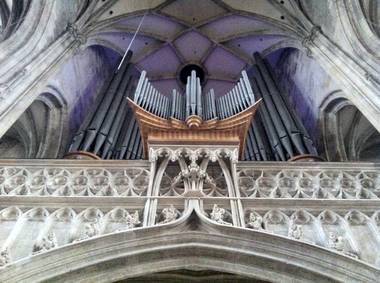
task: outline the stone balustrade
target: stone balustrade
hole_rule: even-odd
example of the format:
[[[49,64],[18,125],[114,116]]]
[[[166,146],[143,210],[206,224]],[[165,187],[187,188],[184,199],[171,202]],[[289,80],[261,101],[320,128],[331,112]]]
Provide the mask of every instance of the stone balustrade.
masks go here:
[[[195,199],[199,202],[205,216],[217,224],[237,227],[273,234],[325,248],[335,252],[376,266],[380,266],[380,166],[375,164],[353,163],[270,163],[238,162],[233,167],[230,181],[214,163],[207,167],[208,179],[195,194],[187,192],[174,165],[168,166],[160,179],[152,169],[152,163],[145,161],[94,161],[62,160],[5,160],[0,162],[0,266],[5,268],[15,261],[65,246],[79,244],[92,238],[133,229],[166,224],[177,220],[187,213],[187,199]],[[151,188],[158,184],[160,189],[156,194]],[[232,191],[226,187],[234,185]]]

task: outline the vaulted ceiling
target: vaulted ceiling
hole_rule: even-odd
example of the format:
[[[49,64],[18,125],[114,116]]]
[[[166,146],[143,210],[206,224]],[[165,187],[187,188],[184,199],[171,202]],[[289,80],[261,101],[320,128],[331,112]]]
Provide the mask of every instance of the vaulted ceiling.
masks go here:
[[[203,0],[181,0],[177,1],[167,1],[155,9],[141,12],[127,16],[117,15],[121,8],[117,6],[112,6],[100,17],[100,21],[89,35],[90,44],[99,44],[115,50],[122,55],[129,46],[134,52],[133,61],[139,70],[146,70],[151,80],[162,93],[169,94],[173,88],[179,90],[184,89],[178,78],[180,69],[185,65],[191,63],[202,66],[206,74],[204,90],[214,88],[217,94],[223,94],[233,87],[233,83],[237,80],[242,70],[252,63],[252,53],[258,51],[266,55],[284,46],[286,42],[292,39],[288,32],[271,23],[267,20],[259,19],[251,15],[235,11],[221,1]],[[133,36],[141,22],[141,28],[132,43]],[[278,16],[280,21],[282,16]]]

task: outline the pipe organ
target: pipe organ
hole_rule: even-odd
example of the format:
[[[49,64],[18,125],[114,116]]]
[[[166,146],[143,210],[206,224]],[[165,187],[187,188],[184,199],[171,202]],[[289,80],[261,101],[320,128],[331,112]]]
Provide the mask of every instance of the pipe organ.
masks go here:
[[[235,87],[227,94],[218,98],[215,97],[213,88],[206,94],[202,96],[202,90],[199,78],[196,77],[196,72],[192,71],[190,76],[187,79],[186,90],[184,95],[180,94],[177,90],[173,89],[171,99],[159,93],[151,84],[146,76],[146,72],[144,70],[141,74],[134,98],[134,102],[141,107],[159,117],[167,119],[169,117],[185,121],[195,117],[199,117],[203,120],[224,119],[239,113],[243,111],[255,103],[255,98],[246,71],[242,71],[242,77]]]
[[[203,93],[201,83],[194,70],[188,78],[183,93],[175,89],[169,94],[161,94],[149,80],[146,72],[142,71],[138,80],[130,60],[133,53],[130,52],[118,72],[116,72],[107,86],[102,99],[94,113],[90,113],[89,118],[75,136],[69,150],[68,158],[135,159],[146,157],[148,140],[156,140],[164,137],[170,141],[187,142],[204,140],[205,136],[218,140],[223,131],[228,135],[234,132],[235,138],[229,136],[230,141],[236,139],[241,148],[239,157],[244,160],[266,161],[275,160],[279,161],[296,160],[319,160],[315,147],[302,122],[292,108],[286,96],[280,89],[276,81],[276,76],[272,69],[259,53],[254,54],[255,64],[246,70],[242,71],[241,76],[232,89],[224,95],[216,94],[212,88],[207,93]],[[186,140],[175,140],[179,136],[183,137],[187,129],[191,129]],[[258,115],[252,119],[257,107]]]

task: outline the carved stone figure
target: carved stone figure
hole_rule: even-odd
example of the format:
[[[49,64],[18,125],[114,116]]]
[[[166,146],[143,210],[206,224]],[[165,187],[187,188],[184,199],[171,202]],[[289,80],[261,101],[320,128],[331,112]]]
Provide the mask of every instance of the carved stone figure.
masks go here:
[[[249,215],[248,224],[247,222],[247,227],[256,230],[263,230],[262,225],[262,217],[255,214],[256,213],[251,212]]]
[[[293,238],[299,240],[302,238],[303,234],[303,229],[301,225],[298,225],[294,223],[292,223],[289,228],[288,235],[288,237]]]
[[[343,236],[337,236],[334,232],[330,232],[329,235],[329,240],[328,244],[329,248],[336,250],[340,252],[343,252],[345,243],[345,240]]]
[[[55,235],[53,232],[49,232],[46,236],[41,239],[40,243],[34,245],[33,250],[33,254],[36,254],[47,251],[56,247],[57,247],[57,240]]]
[[[85,240],[93,237],[99,234],[99,229],[97,223],[93,222],[89,223],[86,223],[85,225],[85,229],[84,234],[83,234],[77,239],[73,241],[76,242],[77,242]]]
[[[85,234],[86,238],[90,238],[96,236],[98,233],[99,232],[96,223],[89,223],[85,225]]]
[[[0,267],[5,265],[9,263],[10,261],[10,257],[9,253],[8,248],[3,249],[0,253]]]
[[[133,214],[129,214],[129,212],[126,217],[126,229],[132,229],[139,225],[141,223],[139,219],[139,212],[136,210]]]
[[[345,244],[346,243],[346,239],[342,236],[337,236],[335,233],[331,232],[329,234],[329,247],[346,255],[356,259],[359,259],[359,255],[355,251],[351,250],[347,250],[347,248]]]
[[[125,226],[122,228],[116,230],[116,232],[118,232],[135,228],[137,226],[141,223],[139,219],[139,212],[136,210],[133,214],[127,213],[126,217],[125,218]]]
[[[180,217],[181,213],[172,205],[169,206],[171,207],[164,208],[161,213],[161,214],[163,217],[163,221],[162,221],[158,223],[163,224],[171,222],[175,220],[179,217]]]
[[[223,220],[225,220],[227,216],[227,211],[223,208],[217,206],[219,205],[215,204],[214,203],[213,209],[210,215],[212,220],[220,224],[227,225],[233,225],[230,223]]]

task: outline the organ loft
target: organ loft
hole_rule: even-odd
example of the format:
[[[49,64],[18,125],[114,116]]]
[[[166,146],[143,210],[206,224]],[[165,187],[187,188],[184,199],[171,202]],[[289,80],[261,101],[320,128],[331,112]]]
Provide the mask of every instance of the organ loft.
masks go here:
[[[22,1],[0,0],[0,178],[0,282],[377,282],[380,275],[380,119],[379,3],[375,0],[338,0],[328,5],[323,1],[283,0],[166,0]]]

